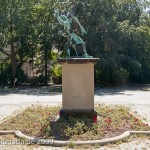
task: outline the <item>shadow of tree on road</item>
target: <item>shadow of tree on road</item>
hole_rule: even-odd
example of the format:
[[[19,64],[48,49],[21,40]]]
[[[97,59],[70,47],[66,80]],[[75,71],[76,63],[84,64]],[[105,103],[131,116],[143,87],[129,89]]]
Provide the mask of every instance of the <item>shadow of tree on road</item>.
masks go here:
[[[29,88],[31,87],[24,88],[10,89],[12,90],[7,89],[9,90],[0,91],[0,96],[3,96],[13,94],[28,95],[43,96],[47,96],[58,95],[62,93],[62,86],[55,86],[47,87],[49,86],[45,86],[43,87],[39,87]]]
[[[95,95],[99,96],[110,95],[126,95],[131,96],[134,95],[127,92],[133,91],[131,92],[135,91],[139,92],[137,91],[144,91],[144,89],[150,87],[150,85],[125,85],[127,86],[116,87],[112,87],[98,88],[95,90]]]
[[[9,90],[4,90],[0,91],[0,96],[4,96],[12,94],[28,95],[39,96],[49,96],[58,95],[62,94],[62,86],[60,85],[58,86],[46,86],[36,87],[30,88],[32,87],[21,88],[23,87],[16,89]],[[114,87],[105,87],[103,88],[95,87],[95,93],[93,93],[97,96],[110,95],[133,95],[131,94],[126,92],[133,91],[143,91],[145,90],[144,89],[150,88],[150,85],[124,85],[126,86]],[[149,91],[144,91],[146,92],[148,92]]]

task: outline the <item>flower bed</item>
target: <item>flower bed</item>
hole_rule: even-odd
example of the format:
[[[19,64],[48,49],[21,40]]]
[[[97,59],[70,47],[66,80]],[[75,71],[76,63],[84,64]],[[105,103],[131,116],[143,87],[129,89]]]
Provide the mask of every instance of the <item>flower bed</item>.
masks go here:
[[[93,140],[113,137],[121,134],[125,131],[130,130],[141,130],[146,131],[150,130],[150,127],[146,124],[142,123],[140,120],[129,113],[129,108],[121,106],[111,106],[99,105],[95,107],[95,108],[98,114],[98,118],[97,123],[94,123],[90,120],[84,116],[82,116],[75,118],[69,117],[69,121],[65,120],[58,121],[54,121],[56,117],[59,113],[60,108],[58,107],[51,107],[33,106],[29,108],[28,108],[24,111],[16,116],[6,121],[0,125],[0,130],[19,130],[28,135],[33,136],[53,139],[58,140]]]

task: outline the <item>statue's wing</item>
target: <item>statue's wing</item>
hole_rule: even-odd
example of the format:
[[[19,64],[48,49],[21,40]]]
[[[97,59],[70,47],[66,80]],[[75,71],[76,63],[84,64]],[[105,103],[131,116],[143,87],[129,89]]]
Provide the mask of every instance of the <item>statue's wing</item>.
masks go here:
[[[74,30],[78,30],[76,31],[82,33],[82,35],[87,34],[87,33],[81,24],[77,17],[73,16],[72,20],[73,19],[72,27]]]

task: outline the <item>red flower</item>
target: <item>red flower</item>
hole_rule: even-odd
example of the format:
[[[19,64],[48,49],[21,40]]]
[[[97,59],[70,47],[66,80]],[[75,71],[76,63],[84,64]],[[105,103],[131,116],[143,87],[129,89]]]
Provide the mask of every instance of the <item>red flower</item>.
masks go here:
[[[93,118],[93,122],[96,123],[97,123],[97,116],[98,115],[94,114],[92,120]]]
[[[150,126],[147,124],[145,124],[145,126]]]
[[[108,119],[105,119],[105,122],[109,124],[112,122],[110,118],[106,118]]]
[[[134,122],[137,122],[139,120],[136,118],[135,117]]]
[[[134,115],[130,114],[130,118],[131,117]]]
[[[44,114],[40,114],[43,116],[44,116]]]
[[[61,111],[60,112],[59,110],[58,115],[61,116]]]

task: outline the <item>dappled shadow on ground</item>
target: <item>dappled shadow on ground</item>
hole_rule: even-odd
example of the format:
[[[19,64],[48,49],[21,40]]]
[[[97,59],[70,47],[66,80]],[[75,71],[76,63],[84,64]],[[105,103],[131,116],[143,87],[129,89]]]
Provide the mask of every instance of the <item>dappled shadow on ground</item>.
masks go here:
[[[10,89],[0,91],[0,96],[4,96],[6,95],[13,94],[28,95],[43,96],[48,96],[61,94],[62,90],[62,86],[43,86],[41,87],[33,87],[35,88],[27,87],[17,87],[19,88],[8,90]]]
[[[86,133],[87,132],[92,128],[93,124],[91,120],[84,117],[80,117],[82,116],[74,118],[72,117],[68,119],[68,120],[60,118],[56,121],[51,121],[50,124],[50,129],[51,129],[49,133],[49,136],[53,138],[55,140],[61,140],[65,141],[70,139],[72,136],[79,135],[84,132]]]
[[[110,87],[112,88],[102,88],[95,91],[95,95],[99,96],[110,95],[125,95],[125,91],[127,91],[127,89],[118,88],[114,88]],[[129,94],[127,95],[131,95],[133,94]],[[128,90],[129,90],[129,89],[128,88]]]
[[[150,85],[148,84],[146,85],[128,85],[117,87],[112,87],[98,88],[95,90],[95,95],[99,96],[108,95],[129,95],[127,96],[133,95],[133,94],[129,92],[138,91],[145,91],[145,89],[150,88]]]
[[[33,87],[34,88],[28,87],[19,87],[15,89],[11,89],[3,90],[0,91],[0,96],[4,96],[12,94],[28,95],[39,96],[47,96],[58,95],[62,93],[62,86],[60,85],[56,85],[58,86],[49,86]],[[147,92],[148,91],[144,89],[148,89],[150,88],[150,84],[145,84],[147,85],[128,85],[117,87],[102,87],[104,88],[95,87],[95,95],[99,96],[108,95],[133,95],[127,92],[131,91],[143,91]]]

